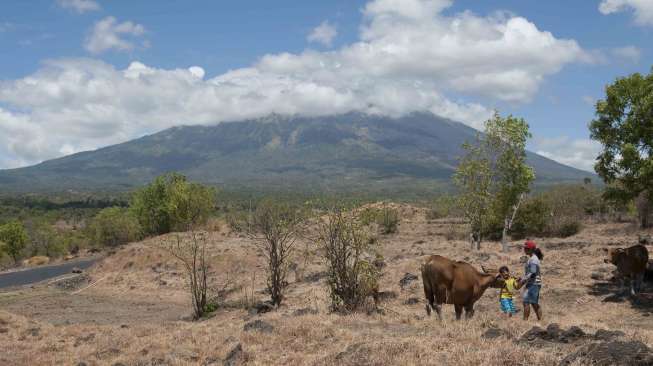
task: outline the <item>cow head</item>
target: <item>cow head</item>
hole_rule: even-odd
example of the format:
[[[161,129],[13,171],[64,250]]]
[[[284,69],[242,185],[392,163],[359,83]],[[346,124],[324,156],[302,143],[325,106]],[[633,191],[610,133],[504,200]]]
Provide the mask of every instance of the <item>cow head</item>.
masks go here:
[[[612,264],[616,265],[618,262],[619,257],[624,254],[624,249],[622,248],[603,248],[603,252],[606,254],[606,258],[604,259],[604,263],[608,264]]]
[[[481,267],[483,271],[485,276],[487,277],[490,282],[489,287],[496,288],[503,288],[505,285],[505,281],[496,268],[488,268],[482,265]]]

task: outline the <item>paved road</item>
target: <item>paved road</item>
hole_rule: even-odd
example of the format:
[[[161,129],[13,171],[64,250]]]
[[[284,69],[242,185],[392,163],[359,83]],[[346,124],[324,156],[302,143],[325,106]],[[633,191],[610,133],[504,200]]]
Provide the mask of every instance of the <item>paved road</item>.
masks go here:
[[[44,266],[23,270],[1,274],[0,275],[0,289],[4,288],[27,285],[39,282],[66,274],[70,273],[74,267],[85,269],[89,267],[99,260],[99,258],[91,258],[82,260],[67,262],[61,264]]]

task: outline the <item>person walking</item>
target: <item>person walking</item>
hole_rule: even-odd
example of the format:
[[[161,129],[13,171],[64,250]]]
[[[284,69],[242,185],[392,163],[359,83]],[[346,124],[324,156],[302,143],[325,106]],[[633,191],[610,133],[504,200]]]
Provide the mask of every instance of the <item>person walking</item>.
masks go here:
[[[524,252],[529,258],[525,266],[525,274],[521,279],[519,283],[520,287],[524,286],[525,290],[523,296],[523,302],[524,306],[523,311],[523,319],[528,321],[530,314],[531,307],[534,311],[539,322],[542,320],[542,308],[539,302],[539,296],[542,284],[541,275],[541,262],[543,259],[543,253],[536,245],[534,241],[528,240],[525,243],[523,248]]]

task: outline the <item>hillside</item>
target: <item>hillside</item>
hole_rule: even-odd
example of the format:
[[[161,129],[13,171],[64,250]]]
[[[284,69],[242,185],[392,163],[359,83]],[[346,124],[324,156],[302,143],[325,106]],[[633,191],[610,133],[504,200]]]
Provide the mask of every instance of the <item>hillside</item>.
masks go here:
[[[464,228],[457,219],[427,220],[425,208],[393,204],[402,217],[397,234],[378,236],[378,250],[385,260],[379,287],[382,292],[381,312],[373,312],[369,300],[368,311],[345,315],[330,312],[324,261],[308,237],[297,242],[296,269],[289,276],[285,302],[275,311],[258,314],[251,306],[270,297],[265,291],[265,261],[250,238],[231,231],[224,223],[207,234],[211,284],[219,291],[219,309],[206,320],[189,322],[190,305],[184,268],[161,245],[175,238],[175,233],[120,247],[80,277],[0,292],[0,341],[13,352],[0,352],[0,365],[349,365],[651,365],[653,338],[653,283],[646,283],[640,296],[632,298],[621,292],[618,282],[611,273],[616,267],[603,262],[602,249],[634,244],[640,234],[628,223],[586,223],[584,231],[570,238],[533,238],[544,252],[541,301],[545,319],[523,321],[521,313],[509,320],[499,313],[499,289],[488,289],[475,305],[476,312],[472,320],[455,321],[453,305],[443,305],[443,323],[426,316],[420,265],[431,253],[469,262],[477,269],[508,265],[517,277],[523,273],[521,242],[513,242],[508,253],[500,252],[500,243],[485,242],[481,251],[470,251]]]
[[[178,171],[197,181],[234,188],[261,189],[298,189],[304,191],[356,191],[360,189],[391,192],[432,190],[450,185],[449,179],[462,153],[461,144],[474,138],[476,131],[462,124],[425,113],[415,113],[398,119],[354,113],[336,116],[309,118],[272,115],[261,119],[219,124],[214,126],[190,126],[176,127],[124,143],[48,161],[31,167],[0,171],[0,189],[4,192],[82,190],[126,190],[150,181],[154,177],[168,171]],[[563,165],[529,152],[529,162],[536,170],[538,184],[578,181],[592,174]]]

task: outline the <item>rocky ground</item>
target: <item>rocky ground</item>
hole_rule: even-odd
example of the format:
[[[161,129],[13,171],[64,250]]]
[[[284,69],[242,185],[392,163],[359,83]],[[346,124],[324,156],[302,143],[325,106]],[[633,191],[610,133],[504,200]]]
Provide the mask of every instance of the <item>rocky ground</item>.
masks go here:
[[[211,257],[211,278],[215,293],[220,295],[220,307],[210,318],[195,322],[189,320],[190,310],[182,268],[162,249],[175,235],[164,236],[125,246],[80,277],[0,294],[0,344],[11,352],[0,352],[0,365],[334,365],[521,365],[653,365],[653,285],[649,284],[636,299],[622,294],[612,279],[613,266],[603,263],[602,248],[635,244],[640,233],[629,224],[587,223],[581,234],[565,239],[535,239],[544,252],[542,302],[545,318],[542,322],[503,318],[499,313],[498,290],[490,288],[476,306],[476,317],[456,323],[451,305],[444,306],[445,322],[426,317],[419,267],[428,254],[439,254],[479,266],[496,267],[505,264],[521,275],[519,242],[507,253],[501,253],[499,243],[486,243],[481,251],[470,251],[458,219],[427,220],[424,209],[398,205],[402,219],[398,233],[378,237],[385,263],[380,289],[385,294],[380,313],[330,314],[322,265],[311,242],[300,243],[285,302],[278,310],[258,313],[252,306],[266,299],[263,261],[250,240],[225,228],[208,234]]]

